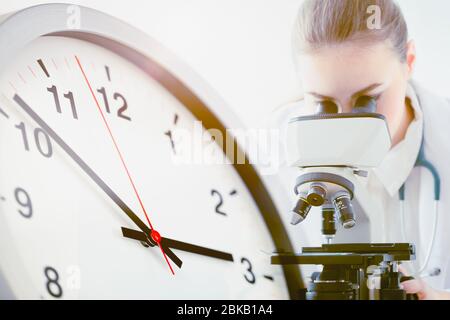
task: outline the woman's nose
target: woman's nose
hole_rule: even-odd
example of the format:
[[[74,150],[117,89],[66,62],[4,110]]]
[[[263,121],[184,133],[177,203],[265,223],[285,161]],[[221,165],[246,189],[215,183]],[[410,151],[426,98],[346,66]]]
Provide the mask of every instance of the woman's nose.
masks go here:
[[[340,111],[338,112],[347,113],[351,113],[353,108],[353,106],[351,102],[348,102],[344,104],[340,104],[340,108],[339,106]]]
[[[345,107],[342,111],[342,113],[351,113],[353,108],[351,107]]]

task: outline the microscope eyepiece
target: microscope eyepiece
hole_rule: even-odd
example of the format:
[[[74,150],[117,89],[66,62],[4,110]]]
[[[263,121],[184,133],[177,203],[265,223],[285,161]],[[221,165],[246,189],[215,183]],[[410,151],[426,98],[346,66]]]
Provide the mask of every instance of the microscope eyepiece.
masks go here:
[[[375,113],[377,108],[376,102],[374,98],[366,96],[363,96],[358,98],[352,110],[352,113]]]
[[[339,112],[338,107],[334,102],[330,101],[322,101],[324,102],[319,102],[317,105],[316,113],[319,114],[335,114]]]

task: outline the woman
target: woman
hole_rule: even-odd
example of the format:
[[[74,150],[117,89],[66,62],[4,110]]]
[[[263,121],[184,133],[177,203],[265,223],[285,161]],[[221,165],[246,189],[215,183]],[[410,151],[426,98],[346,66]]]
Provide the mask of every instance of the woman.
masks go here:
[[[450,226],[450,164],[448,160],[450,153],[449,129],[450,111],[450,101],[433,95],[411,80],[416,59],[414,43],[408,40],[407,25],[399,8],[392,0],[306,0],[300,8],[292,35],[294,60],[303,89],[303,111],[314,113],[315,105],[325,100],[334,102],[341,112],[350,112],[357,99],[362,96],[372,96],[377,102],[377,113],[385,115],[392,141],[392,148],[380,166],[370,173],[368,189],[386,219],[386,227],[382,231],[389,242],[411,242],[416,245],[419,263],[426,262],[423,266],[411,271],[415,278],[402,284],[407,293],[417,293],[420,299],[450,299],[450,292],[444,291],[450,288],[450,241],[447,230]],[[413,169],[422,145],[422,136],[424,140],[423,150],[427,160],[431,162],[440,175],[442,200],[439,205],[438,220],[434,241],[432,235],[433,207],[433,181],[428,171],[422,168]],[[406,197],[404,221],[400,214],[399,191],[406,181]],[[428,260],[426,253],[428,249],[431,254]]]

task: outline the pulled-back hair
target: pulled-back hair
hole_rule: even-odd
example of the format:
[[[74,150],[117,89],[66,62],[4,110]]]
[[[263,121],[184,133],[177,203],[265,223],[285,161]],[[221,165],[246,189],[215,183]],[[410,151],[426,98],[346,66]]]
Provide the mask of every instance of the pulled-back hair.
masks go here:
[[[292,44],[294,59],[300,53],[309,53],[326,46],[350,42],[358,42],[362,44],[369,44],[386,41],[390,42],[394,51],[402,62],[406,62],[408,34],[407,26],[400,8],[393,0],[305,0],[299,9],[292,33]],[[376,11],[379,15],[378,25],[374,25],[372,20]]]

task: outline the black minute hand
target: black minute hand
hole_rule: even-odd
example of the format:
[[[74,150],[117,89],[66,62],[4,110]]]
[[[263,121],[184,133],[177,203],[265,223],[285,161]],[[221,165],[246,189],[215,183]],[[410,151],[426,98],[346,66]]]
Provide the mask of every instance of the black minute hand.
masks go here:
[[[141,220],[139,218],[111,188],[95,173],[59,136],[55,131],[49,127],[47,123],[34,112],[31,108],[19,95],[15,94],[13,100],[45,131],[81,168],[120,208],[145,234],[150,234],[152,230]],[[181,269],[182,262],[170,249],[166,251],[167,256]]]

